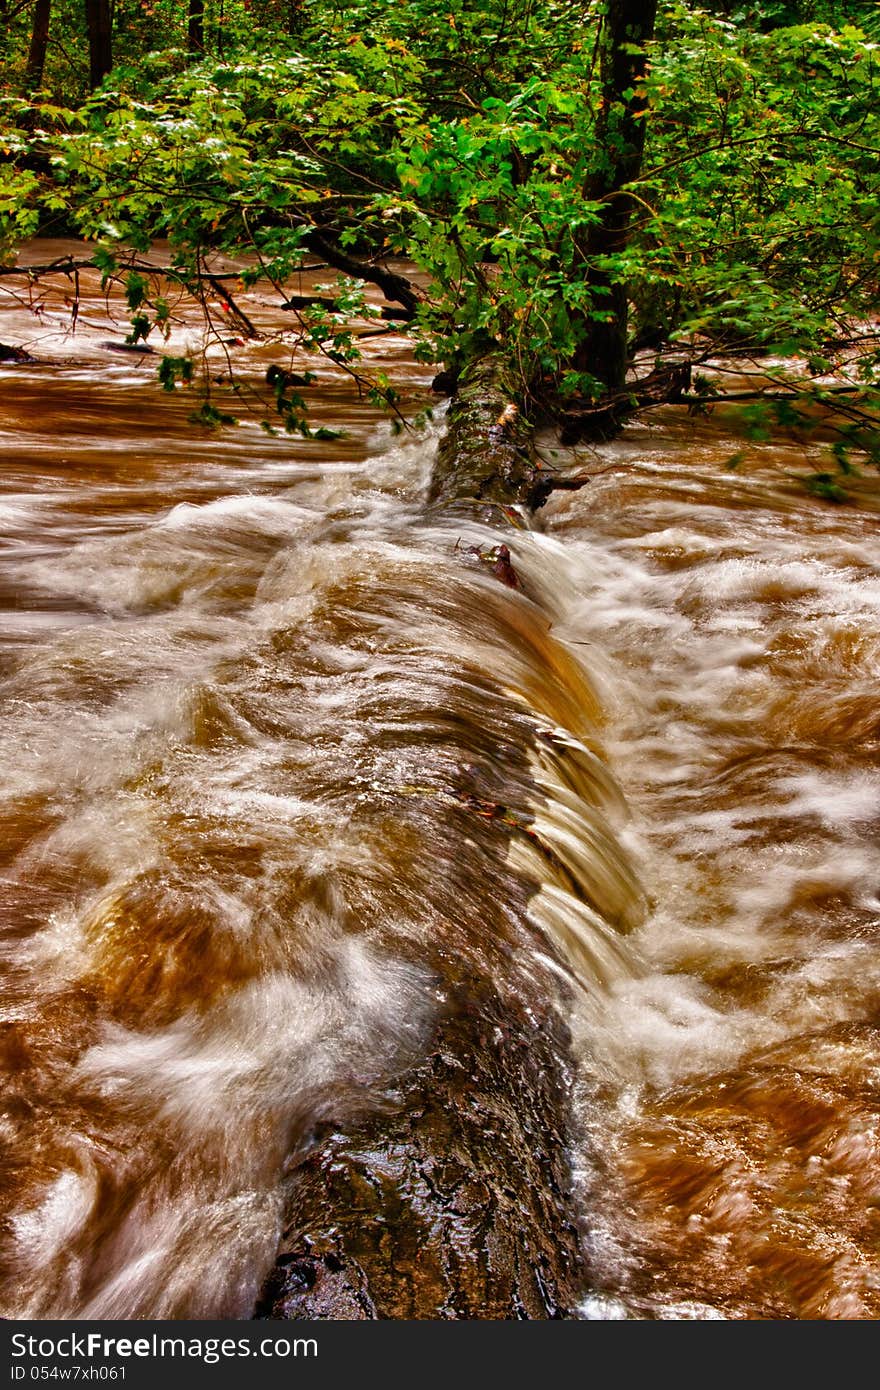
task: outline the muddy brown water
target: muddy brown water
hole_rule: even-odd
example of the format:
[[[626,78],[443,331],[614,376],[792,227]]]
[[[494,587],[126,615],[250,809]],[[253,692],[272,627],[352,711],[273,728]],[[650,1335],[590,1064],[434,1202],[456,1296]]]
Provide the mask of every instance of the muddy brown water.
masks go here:
[[[815,466],[815,443],[755,445],[736,472],[725,465],[742,444],[732,416],[695,420],[670,409],[577,461],[593,481],[503,531],[522,590],[502,586],[484,561],[502,532],[427,511],[423,501],[442,417],[397,439],[341,376],[317,364],[315,420],[346,430],[336,442],[267,437],[254,418],[216,434],[189,424],[190,398],[158,389],[154,360],[119,351],[125,319],[84,276],[77,333],[69,333],[69,284],[36,302],[20,282],[3,282],[2,341],[26,344],[37,361],[0,367],[0,584],[2,1048],[0,1311],[11,1318],[249,1317],[279,1237],[284,1169],[307,1149],[315,1126],[367,1103],[426,1045],[443,987],[420,963],[419,943],[449,918],[479,969],[491,970],[496,942],[480,940],[480,852],[494,825],[477,807],[466,845],[450,843],[464,776],[485,795],[505,783],[498,748],[529,758],[540,795],[522,812],[534,834],[511,838],[509,886],[540,880],[529,909],[572,988],[582,1146],[572,1157],[585,1222],[583,1319],[866,1319],[880,1314],[880,848],[880,581],[876,490],[864,480],[844,507],[809,498],[795,476]],[[400,337],[370,339],[370,351],[402,386],[411,413],[430,401],[430,370],[413,363]],[[289,336],[240,345],[214,340],[209,358],[222,376],[228,347],[252,383],[290,348]],[[407,864],[437,864],[431,909],[406,883]],[[255,294],[247,310],[267,335],[288,332],[288,320]],[[197,321],[181,310],[172,343],[195,341]],[[522,961],[523,990],[546,977],[547,961]],[[467,894],[450,866],[459,851],[473,867]]]

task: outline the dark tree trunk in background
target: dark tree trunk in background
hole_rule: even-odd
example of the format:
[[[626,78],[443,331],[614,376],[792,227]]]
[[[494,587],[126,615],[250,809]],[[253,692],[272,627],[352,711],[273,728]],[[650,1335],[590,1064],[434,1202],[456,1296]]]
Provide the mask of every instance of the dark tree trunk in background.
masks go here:
[[[95,90],[112,68],[112,17],[110,0],[85,0],[86,18],[89,44],[90,88]]]
[[[204,53],[204,0],[189,0],[187,35],[187,48],[190,56],[196,58]]]
[[[48,43],[51,9],[51,0],[36,0],[32,26],[31,37],[26,70],[26,90],[30,92],[38,90],[42,84]]]
[[[597,148],[603,152],[603,165],[584,192],[590,200],[604,200],[606,210],[601,222],[586,233],[581,247],[596,307],[609,311],[607,321],[590,323],[576,360],[577,369],[592,374],[613,391],[624,385],[627,362],[627,288],[596,267],[596,260],[619,253],[626,248],[633,205],[632,200],[621,190],[639,174],[644,150],[647,108],[643,89],[647,66],[645,46],[653,36],[658,0],[608,0],[599,41],[601,88],[601,105],[596,137]]]

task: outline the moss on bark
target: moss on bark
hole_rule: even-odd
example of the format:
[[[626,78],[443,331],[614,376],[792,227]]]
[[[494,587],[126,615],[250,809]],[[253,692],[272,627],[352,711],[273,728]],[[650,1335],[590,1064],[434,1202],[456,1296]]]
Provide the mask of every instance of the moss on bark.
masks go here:
[[[461,375],[447,414],[447,428],[440,444],[429,490],[429,502],[439,504],[470,503],[487,508],[487,514],[491,514],[491,505],[527,504],[535,483],[536,469],[531,444],[531,430],[520,410],[515,386],[509,369],[501,355],[488,355],[472,363]]]

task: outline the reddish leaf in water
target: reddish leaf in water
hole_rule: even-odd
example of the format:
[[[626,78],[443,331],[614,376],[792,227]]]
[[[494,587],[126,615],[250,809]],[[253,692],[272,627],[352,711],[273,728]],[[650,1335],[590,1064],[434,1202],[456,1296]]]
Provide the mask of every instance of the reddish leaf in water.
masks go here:
[[[522,587],[512,564],[509,550],[507,546],[503,544],[497,547],[492,571],[507,586],[518,589]]]

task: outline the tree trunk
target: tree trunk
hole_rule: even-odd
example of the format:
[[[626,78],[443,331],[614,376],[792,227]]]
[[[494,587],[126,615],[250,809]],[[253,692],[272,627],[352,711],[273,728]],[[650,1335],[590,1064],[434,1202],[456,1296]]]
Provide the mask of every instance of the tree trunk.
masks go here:
[[[36,0],[32,26],[31,37],[26,69],[26,91],[31,92],[39,90],[42,85],[47,51],[51,11],[51,0]]]
[[[581,248],[596,309],[604,312],[602,321],[590,320],[576,359],[576,368],[597,378],[613,392],[624,386],[627,364],[627,294],[625,286],[595,262],[619,253],[626,248],[633,203],[623,190],[639,173],[644,148],[647,110],[644,85],[647,68],[646,46],[654,34],[657,0],[608,0],[599,38],[601,101],[595,142],[604,162],[585,190],[586,198],[604,202],[605,212],[600,222],[586,233]]]
[[[95,90],[112,68],[112,21],[110,0],[85,0],[87,29],[89,45],[90,89]]]
[[[196,58],[204,53],[204,0],[189,0],[187,32],[187,48],[190,58]]]

